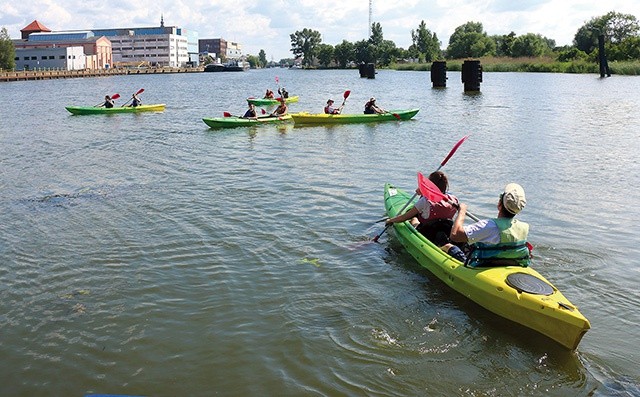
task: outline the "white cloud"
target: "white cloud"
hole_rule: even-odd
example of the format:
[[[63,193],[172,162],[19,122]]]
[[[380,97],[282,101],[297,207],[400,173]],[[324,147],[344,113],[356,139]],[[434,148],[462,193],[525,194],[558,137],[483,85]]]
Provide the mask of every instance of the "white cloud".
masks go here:
[[[36,19],[52,30],[158,26],[162,15],[167,26],[178,26],[198,33],[201,38],[221,38],[241,43],[245,52],[255,54],[264,49],[269,59],[291,58],[289,34],[304,28],[311,28],[320,32],[325,43],[336,45],[344,39],[353,42],[367,38],[369,25],[369,0],[255,0],[251,2],[236,0],[113,0],[106,2],[87,2],[83,0],[31,0],[27,2],[5,2],[0,10],[0,27],[6,27],[11,37],[19,38],[21,29]],[[589,0],[430,0],[409,0],[394,2],[373,1],[373,21],[381,24],[385,39],[393,40],[398,46],[405,48],[411,44],[410,32],[424,20],[431,31],[437,34],[444,48],[455,28],[469,21],[481,22],[488,34],[507,34],[513,30],[516,34],[535,33],[555,40],[558,45],[570,44],[576,32],[587,20],[613,11],[640,16],[640,1],[610,0],[606,3]]]

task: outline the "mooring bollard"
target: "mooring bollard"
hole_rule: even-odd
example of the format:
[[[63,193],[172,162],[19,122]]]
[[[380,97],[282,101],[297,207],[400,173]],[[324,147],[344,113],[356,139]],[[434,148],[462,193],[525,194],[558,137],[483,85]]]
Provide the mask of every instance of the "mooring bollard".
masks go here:
[[[599,51],[599,63],[600,77],[604,79],[605,75],[609,78],[611,75],[608,64],[605,49],[605,39],[604,35],[598,35]]]
[[[368,79],[375,79],[375,64],[373,63],[368,63],[366,66],[366,74]]]
[[[480,91],[480,84],[482,81],[482,67],[479,60],[465,60],[462,66],[462,72],[461,77],[464,84],[464,91]]]
[[[430,72],[431,74],[431,80],[433,88],[440,87],[446,87],[446,79],[447,81],[446,72],[446,61],[434,61],[432,63]]]
[[[367,65],[363,62],[358,65],[358,66],[360,77],[363,78],[367,77],[366,69]]]

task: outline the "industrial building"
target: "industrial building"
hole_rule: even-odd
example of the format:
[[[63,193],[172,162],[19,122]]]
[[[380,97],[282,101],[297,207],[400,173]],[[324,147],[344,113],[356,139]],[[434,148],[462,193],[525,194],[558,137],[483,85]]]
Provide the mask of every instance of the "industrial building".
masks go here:
[[[165,26],[162,17],[160,27],[99,29],[76,31],[54,32],[36,20],[21,30],[22,38],[18,40],[13,40],[16,51],[16,70],[28,70],[38,68],[46,68],[72,70],[83,69],[99,69],[122,66],[137,66],[176,67],[198,66],[198,33],[174,26]],[[61,50],[64,48],[76,48],[72,50]],[[80,55],[78,48],[82,49],[83,55]]]

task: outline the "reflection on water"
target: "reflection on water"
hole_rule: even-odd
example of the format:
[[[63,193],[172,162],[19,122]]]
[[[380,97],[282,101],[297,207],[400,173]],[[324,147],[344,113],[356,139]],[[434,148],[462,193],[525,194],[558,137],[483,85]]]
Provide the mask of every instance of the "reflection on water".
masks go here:
[[[86,392],[149,395],[279,395],[335,394],[418,395],[537,395],[638,394],[638,294],[633,275],[640,247],[635,219],[627,215],[629,204],[640,201],[637,133],[640,128],[638,78],[485,72],[480,94],[464,94],[458,73],[450,73],[448,89],[431,89],[427,73],[380,71],[374,80],[358,78],[357,71],[265,70],[242,73],[136,76],[8,83],[0,91],[3,120],[0,133],[2,171],[0,205],[0,311],[1,395],[81,395]],[[386,181],[411,190],[418,172],[434,171],[454,144],[467,133],[472,135],[445,166],[453,191],[479,216],[495,216],[497,193],[508,181],[520,182],[527,190],[528,205],[521,218],[531,224],[536,268],[551,281],[590,319],[592,326],[576,352],[567,352],[540,336],[493,315],[453,291],[418,265],[389,232],[376,244],[369,240],[383,229],[382,188]],[[358,113],[371,95],[385,108],[421,108],[414,121],[328,126],[267,125],[223,130],[208,129],[201,118],[244,111],[247,99],[274,85],[274,74],[300,102],[290,104],[290,111],[320,111],[327,99],[351,90],[344,113]],[[70,116],[63,106],[96,103],[106,92],[131,91],[143,86],[145,103],[167,103],[165,112],[101,116]]]

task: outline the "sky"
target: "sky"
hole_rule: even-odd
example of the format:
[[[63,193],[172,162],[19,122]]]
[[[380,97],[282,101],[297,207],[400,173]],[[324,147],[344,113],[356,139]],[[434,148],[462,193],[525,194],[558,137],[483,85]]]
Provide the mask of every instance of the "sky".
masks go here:
[[[355,42],[367,38],[369,30],[369,0],[171,0],[113,0],[103,1],[71,0],[30,0],[26,1],[0,0],[0,28],[7,28],[10,38],[20,38],[20,30],[36,19],[53,31],[159,26],[162,15],[166,26],[174,26],[197,32],[200,39],[219,38],[240,43],[244,54],[258,55],[260,50],[264,50],[268,60],[278,61],[283,58],[292,58],[290,34],[305,28],[316,30],[321,33],[323,43],[335,45],[345,40]],[[423,19],[430,31],[436,33],[444,49],[448,46],[450,36],[457,27],[471,21],[481,23],[489,35],[534,33],[555,40],[557,46],[571,44],[577,30],[593,17],[599,17],[611,11],[633,15],[640,20],[640,0],[416,0],[388,1],[373,0],[371,20],[381,24],[384,39],[394,41],[398,47],[407,48],[411,45],[411,31],[416,30]]]

